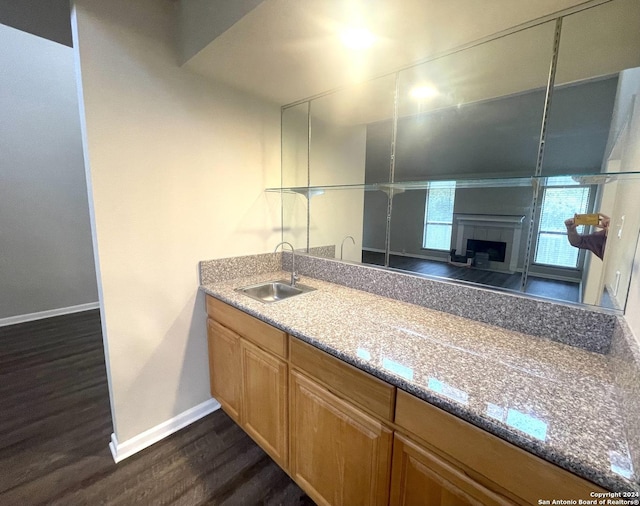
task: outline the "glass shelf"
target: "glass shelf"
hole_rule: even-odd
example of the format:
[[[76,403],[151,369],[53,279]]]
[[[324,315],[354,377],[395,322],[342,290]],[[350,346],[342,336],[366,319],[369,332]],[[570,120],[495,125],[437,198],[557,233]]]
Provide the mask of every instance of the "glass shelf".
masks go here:
[[[268,192],[298,194],[311,197],[324,194],[326,192],[350,190],[371,191],[379,191],[389,194],[401,193],[405,191],[429,189],[432,182],[439,182],[439,188],[446,188],[442,183],[450,183],[452,188],[468,188],[533,187],[537,185],[543,187],[602,185],[618,181],[640,180],[640,172],[621,172],[617,173],[606,173],[574,174],[547,176],[507,177],[494,177],[471,179],[460,179],[448,181],[440,179],[386,183],[354,184],[299,187],[275,187],[264,189]]]

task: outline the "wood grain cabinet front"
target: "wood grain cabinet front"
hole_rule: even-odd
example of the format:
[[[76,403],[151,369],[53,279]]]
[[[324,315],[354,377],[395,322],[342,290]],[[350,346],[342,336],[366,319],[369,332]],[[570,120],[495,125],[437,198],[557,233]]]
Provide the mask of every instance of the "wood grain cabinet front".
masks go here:
[[[287,469],[288,459],[288,418],[287,373],[288,367],[286,362],[258,348],[243,340],[241,344],[242,356],[242,408],[241,415],[242,425],[246,431],[282,468]]]
[[[376,419],[334,395],[310,379],[296,371],[290,373],[290,451],[290,471],[292,476],[317,504],[339,506],[382,506],[388,504],[388,493],[392,440],[392,431]]]
[[[478,505],[493,506],[502,506],[515,505],[511,501],[494,493],[472,479],[455,466],[396,432],[394,436],[394,442],[390,502],[390,506],[474,506]]]
[[[231,418],[240,424],[240,415],[242,400],[241,339],[237,334],[224,327],[212,319],[207,319],[207,326],[210,385],[211,393],[220,403],[223,409]]]
[[[219,401],[224,411],[242,427],[278,464],[286,470],[288,463],[288,394],[287,390],[288,372],[287,362],[252,344],[233,331],[210,318],[207,322],[210,384],[212,396]]]

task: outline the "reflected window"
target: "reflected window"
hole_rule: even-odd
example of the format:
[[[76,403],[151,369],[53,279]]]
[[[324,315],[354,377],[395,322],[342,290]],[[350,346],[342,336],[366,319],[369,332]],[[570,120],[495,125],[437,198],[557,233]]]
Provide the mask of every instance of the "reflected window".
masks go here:
[[[506,417],[506,409],[501,406],[491,403],[487,403],[487,409],[486,411],[487,415],[502,422]]]
[[[442,250],[449,251],[451,245],[451,241],[455,192],[456,185],[455,181],[436,181],[430,183],[426,194],[424,226],[423,243],[423,248],[427,249]]]
[[[547,424],[540,419],[513,409],[509,409],[507,415],[506,424],[522,431],[542,441],[546,440],[547,430]]]
[[[536,417],[511,408],[508,409],[492,403],[487,403],[487,407],[486,414],[491,417],[523,432],[541,441],[546,441],[548,424]]]
[[[428,387],[429,389],[457,402],[466,405],[468,404],[469,398],[468,394],[464,391],[456,388],[447,383],[432,377],[428,378]]]
[[[590,187],[579,186],[571,177],[554,177],[551,186],[546,187],[543,192],[541,211],[536,246],[534,263],[558,267],[577,268],[579,259],[579,250],[571,245],[568,240],[565,220],[572,217],[576,214],[583,214],[588,212],[590,197]],[[578,233],[582,233],[582,227],[578,227]]]
[[[403,365],[393,360],[387,358],[383,358],[382,363],[383,368],[397,375],[409,380],[413,380],[414,374],[413,369],[409,367]]]
[[[609,451],[609,458],[611,466],[610,467],[612,471],[628,479],[632,479],[634,474],[634,470],[632,462],[628,451],[625,451],[625,454],[611,450],[613,451]]]
[[[367,350],[362,348],[358,348],[356,353],[358,357],[364,360],[369,361],[371,360],[371,353]]]

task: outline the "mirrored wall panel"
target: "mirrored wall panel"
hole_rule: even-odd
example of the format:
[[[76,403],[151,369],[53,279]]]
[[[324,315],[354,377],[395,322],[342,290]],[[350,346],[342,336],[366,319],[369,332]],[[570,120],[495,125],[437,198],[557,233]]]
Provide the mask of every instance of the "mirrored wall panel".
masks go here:
[[[520,291],[526,251],[527,236],[531,220],[531,206],[533,198],[533,188],[530,177],[505,179],[465,180],[441,180],[415,185],[403,192],[394,194],[392,209],[389,266],[429,275],[483,284],[489,286]]]
[[[621,310],[625,306],[640,223],[640,3],[636,0],[614,0],[510,33],[355,86],[282,109],[283,238],[309,254],[409,271],[419,274],[564,301]]]
[[[309,212],[307,194],[290,191],[281,192],[282,212],[282,240],[290,243],[296,250],[300,251],[307,252],[309,247],[309,224],[310,216]]]
[[[399,72],[397,134],[394,181],[409,181],[446,178],[506,177],[516,175],[534,175],[538,152],[555,26],[555,22],[548,22]]]
[[[628,127],[633,100],[640,84],[640,2],[633,0],[617,0],[563,18],[555,79],[548,118],[542,173],[546,175],[637,170],[637,166],[620,167],[621,146],[615,147],[623,138],[620,134]]]
[[[363,227],[363,212],[365,189],[361,187],[329,190],[314,195],[310,200],[311,215],[309,228],[310,242],[310,251],[312,255],[354,262],[361,262],[362,258]]]
[[[555,289],[544,295],[552,298],[615,309],[624,309],[626,302],[640,226],[640,173],[619,173],[608,175],[585,175],[540,177],[540,190],[541,204],[537,210],[532,224],[534,233],[526,293],[538,294],[540,284],[552,280],[556,281]],[[637,127],[640,134],[640,119]]]
[[[310,170],[310,185],[316,186],[361,184],[367,181],[373,182],[366,176],[371,164],[381,164],[384,174],[378,181],[388,183],[391,148],[391,138],[386,135],[383,142],[374,147],[370,140],[368,132],[369,126],[384,122],[387,132],[391,130],[394,112],[395,76],[391,75],[355,86],[312,100],[310,105],[311,117]],[[379,160],[374,160],[370,148],[374,148],[379,156]]]
[[[309,251],[311,255],[382,266],[387,262],[386,248],[367,248],[366,231],[371,228],[370,217],[354,212],[355,208],[363,205],[365,195],[377,195],[388,204],[388,195],[393,195],[388,267],[426,276],[474,284],[572,303],[579,303],[620,310],[625,307],[635,251],[640,231],[640,172],[610,174],[580,174],[564,176],[444,180],[376,185],[317,187],[310,189],[311,199],[294,191],[283,198],[300,206],[300,214],[306,212],[305,202],[310,202]],[[286,227],[286,234],[298,246],[306,240],[305,224],[299,219],[299,227]],[[530,228],[533,238],[528,275],[523,277]],[[537,190],[542,204],[534,211],[531,205],[533,195]],[[598,200],[606,204],[607,214],[593,208]],[[487,207],[483,201],[488,198],[494,202],[494,208]],[[640,115],[634,128],[640,133]]]
[[[283,109],[281,117],[281,167],[282,174],[281,179],[283,187],[306,187],[309,183],[309,110],[309,103],[305,102],[294,106]]]

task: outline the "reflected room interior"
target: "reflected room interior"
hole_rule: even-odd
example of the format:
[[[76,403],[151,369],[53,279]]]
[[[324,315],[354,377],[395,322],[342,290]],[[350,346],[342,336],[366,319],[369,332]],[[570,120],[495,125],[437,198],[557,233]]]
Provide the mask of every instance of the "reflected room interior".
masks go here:
[[[631,165],[627,146],[634,124],[640,120],[640,103],[629,91],[640,79],[640,34],[635,23],[640,6],[632,0],[614,1],[511,33],[379,78],[282,108],[282,152],[283,238],[309,254],[380,266],[428,276],[615,310],[624,310],[640,223],[640,168]],[[571,226],[569,221],[584,213],[602,216],[593,224]]]

